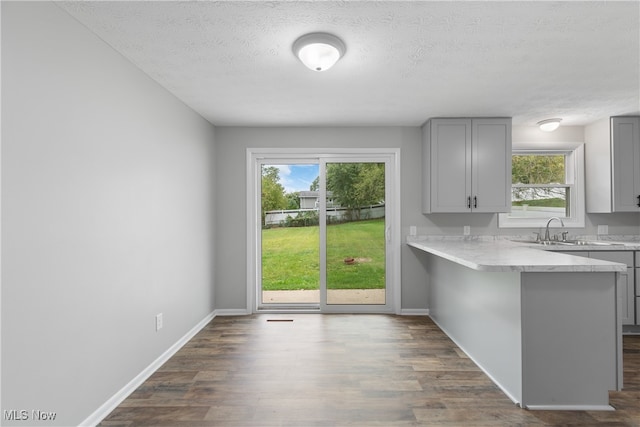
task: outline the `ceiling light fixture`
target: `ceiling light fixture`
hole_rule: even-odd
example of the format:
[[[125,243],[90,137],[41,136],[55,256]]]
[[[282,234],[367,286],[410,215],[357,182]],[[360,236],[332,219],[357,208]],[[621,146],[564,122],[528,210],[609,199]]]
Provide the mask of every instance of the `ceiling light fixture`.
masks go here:
[[[537,124],[542,131],[549,132],[555,131],[560,125],[560,123],[562,119],[558,118],[551,118],[553,119],[548,119],[540,121]]]
[[[305,66],[314,71],[324,71],[330,68],[343,56],[346,50],[344,43],[337,37],[333,35],[325,33],[311,33],[302,36],[295,41],[293,45],[293,52]]]

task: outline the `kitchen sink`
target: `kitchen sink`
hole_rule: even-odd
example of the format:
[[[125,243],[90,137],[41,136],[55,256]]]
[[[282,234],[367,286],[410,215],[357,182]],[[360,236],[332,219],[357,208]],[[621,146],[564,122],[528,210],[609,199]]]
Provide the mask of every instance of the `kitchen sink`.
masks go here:
[[[529,240],[512,240],[515,242],[540,245],[543,246],[605,246],[622,245],[621,243],[600,241],[569,240],[563,241],[549,240],[551,241]]]
[[[578,244],[573,242],[567,241],[553,241],[520,240],[512,240],[512,241],[520,243],[533,244],[545,246],[549,245],[570,246],[574,246]]]
[[[580,245],[599,246],[608,246],[619,245],[623,245],[624,244],[615,242],[595,241],[586,241],[576,240],[574,241],[566,241],[566,243],[571,243],[569,244],[580,246]]]

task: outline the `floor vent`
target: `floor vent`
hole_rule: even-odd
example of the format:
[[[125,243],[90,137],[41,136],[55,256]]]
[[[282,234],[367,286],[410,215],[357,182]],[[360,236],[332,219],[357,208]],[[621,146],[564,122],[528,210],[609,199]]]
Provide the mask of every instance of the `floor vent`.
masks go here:
[[[293,319],[267,319],[267,322],[293,322]]]

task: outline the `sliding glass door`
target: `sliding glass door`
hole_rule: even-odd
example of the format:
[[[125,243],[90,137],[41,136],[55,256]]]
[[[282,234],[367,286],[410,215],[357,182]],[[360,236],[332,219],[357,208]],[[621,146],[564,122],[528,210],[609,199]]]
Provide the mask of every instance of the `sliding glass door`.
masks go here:
[[[304,163],[300,160],[294,163],[266,161],[260,164],[260,202],[261,209],[260,244],[260,278],[258,293],[258,306],[276,308],[309,308],[318,307],[320,302],[320,244],[318,190],[312,190],[317,183],[319,174],[319,165],[315,159],[312,163]]]
[[[393,310],[392,275],[394,258],[389,256],[392,230],[390,221],[393,160],[393,155],[345,155],[328,154],[290,157],[267,156],[253,160],[255,187],[255,208],[252,213],[258,225],[255,229],[255,310],[287,311],[292,310],[332,312],[388,312]]]
[[[327,203],[323,212],[324,222],[323,234],[324,266],[325,277],[323,290],[326,296],[325,309],[337,305],[386,305],[386,199],[385,162],[339,161],[332,159],[323,163]]]

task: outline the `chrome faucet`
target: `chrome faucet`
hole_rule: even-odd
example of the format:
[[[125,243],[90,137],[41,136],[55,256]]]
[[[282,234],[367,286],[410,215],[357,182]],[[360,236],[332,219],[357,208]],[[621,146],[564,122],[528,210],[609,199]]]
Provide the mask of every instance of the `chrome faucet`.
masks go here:
[[[551,240],[550,237],[549,228],[550,224],[553,220],[557,220],[560,221],[561,224],[564,228],[564,224],[563,222],[560,218],[556,217],[551,217],[548,221],[546,225],[545,237],[544,238],[545,241],[549,241]]]

